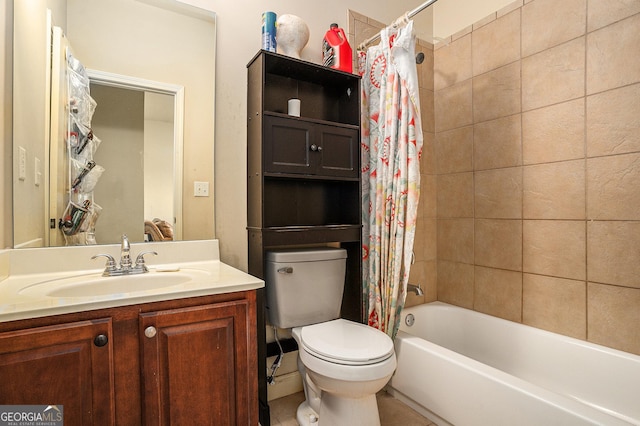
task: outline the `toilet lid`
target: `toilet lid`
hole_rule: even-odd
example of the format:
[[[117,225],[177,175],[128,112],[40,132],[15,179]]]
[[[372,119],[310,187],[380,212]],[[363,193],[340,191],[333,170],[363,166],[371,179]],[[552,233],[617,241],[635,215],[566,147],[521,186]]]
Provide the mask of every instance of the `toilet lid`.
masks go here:
[[[388,358],[393,354],[394,348],[391,338],[381,331],[365,325],[341,319],[302,327],[301,332],[301,340],[305,350],[316,357],[339,364],[356,365],[366,365],[380,362]]]

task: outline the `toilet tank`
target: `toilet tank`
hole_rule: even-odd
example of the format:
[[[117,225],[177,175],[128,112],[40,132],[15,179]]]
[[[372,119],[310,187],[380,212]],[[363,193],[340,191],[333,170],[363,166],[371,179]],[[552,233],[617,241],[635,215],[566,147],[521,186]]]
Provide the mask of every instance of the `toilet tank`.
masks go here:
[[[271,251],[266,252],[266,273],[265,277],[266,297],[266,308],[270,324],[281,328],[289,328],[318,323],[339,318],[345,281],[347,250],[335,248],[326,248],[321,248]]]

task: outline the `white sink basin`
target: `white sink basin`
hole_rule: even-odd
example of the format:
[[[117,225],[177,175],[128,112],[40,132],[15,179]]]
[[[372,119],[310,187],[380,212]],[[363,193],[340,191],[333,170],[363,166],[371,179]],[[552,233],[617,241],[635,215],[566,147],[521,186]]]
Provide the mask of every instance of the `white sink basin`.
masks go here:
[[[104,277],[99,273],[74,276],[44,281],[32,284],[20,290],[20,294],[35,296],[62,297],[84,297],[101,296],[117,294],[142,292],[181,285],[196,280],[200,280],[210,275],[207,271],[189,269],[172,272],[153,272],[135,275],[128,275],[109,277]]]

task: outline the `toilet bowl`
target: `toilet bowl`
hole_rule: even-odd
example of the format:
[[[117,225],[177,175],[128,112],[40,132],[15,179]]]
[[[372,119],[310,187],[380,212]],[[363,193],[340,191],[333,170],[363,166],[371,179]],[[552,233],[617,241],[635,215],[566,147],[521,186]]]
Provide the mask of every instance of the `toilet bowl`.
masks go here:
[[[392,339],[383,332],[363,324],[339,318],[344,290],[347,254],[345,249],[324,247],[270,251],[266,252],[266,309],[270,324],[280,328],[291,329],[299,349],[298,367],[302,377],[306,399],[296,411],[299,425],[326,426],[380,426],[376,395],[387,383],[396,368],[396,358]]]
[[[396,369],[396,359],[392,341],[385,333],[362,324],[342,319],[336,319],[331,321],[292,329],[292,334],[299,346],[299,369],[303,377],[306,400],[298,407],[297,418],[299,425],[367,425],[380,425],[376,395],[386,384]]]

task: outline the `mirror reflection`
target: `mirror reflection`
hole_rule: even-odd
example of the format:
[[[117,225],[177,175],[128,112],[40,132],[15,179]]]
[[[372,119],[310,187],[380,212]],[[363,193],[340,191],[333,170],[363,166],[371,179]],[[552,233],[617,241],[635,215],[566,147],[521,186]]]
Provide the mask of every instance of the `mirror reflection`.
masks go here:
[[[55,69],[63,59],[44,55],[55,42],[56,28],[69,50],[91,74],[91,97],[98,102],[91,126],[100,143],[93,160],[104,170],[92,194],[97,205],[102,208],[95,227],[96,244],[117,243],[122,233],[127,233],[131,241],[213,238],[213,196],[195,199],[193,192],[194,181],[206,182],[213,189],[213,142],[215,31],[215,15],[173,0],[22,0],[14,3],[14,190],[14,248],[63,245],[67,244],[59,225],[69,201],[57,194],[69,191],[69,167],[59,160],[56,137],[67,143],[68,135],[54,127],[66,113],[52,95],[57,79]],[[202,217],[207,217],[210,227],[201,227]],[[135,141],[128,138],[135,133]]]

